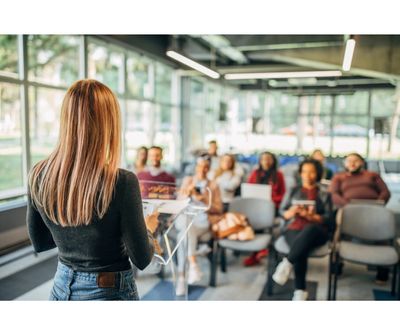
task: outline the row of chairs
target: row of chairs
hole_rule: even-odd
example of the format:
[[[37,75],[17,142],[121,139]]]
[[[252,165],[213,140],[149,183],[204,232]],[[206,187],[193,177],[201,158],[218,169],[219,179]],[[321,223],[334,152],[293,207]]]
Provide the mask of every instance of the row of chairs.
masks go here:
[[[313,251],[309,257],[319,258],[329,256],[328,287],[327,300],[336,300],[336,295],[338,284],[339,268],[341,263],[348,262],[371,266],[383,266],[392,268],[392,281],[391,294],[396,296],[396,280],[398,284],[397,297],[400,301],[400,286],[399,253],[395,244],[396,240],[395,219],[393,213],[385,207],[368,204],[350,204],[339,210],[336,217],[336,231],[331,241]],[[281,226],[274,217],[274,203],[259,199],[239,198],[233,200],[229,207],[229,211],[242,213],[247,216],[251,225],[255,231],[262,231],[262,233],[256,233],[255,239],[250,241],[232,241],[228,239],[213,240],[213,251],[210,257],[210,286],[217,286],[217,278],[218,267],[220,263],[222,272],[226,272],[226,261],[225,250],[229,249],[235,252],[255,252],[265,248],[269,250],[268,264],[267,295],[273,295],[273,285],[272,276],[280,258],[288,254],[290,249],[283,236],[279,234],[274,234],[274,229],[280,230]]]

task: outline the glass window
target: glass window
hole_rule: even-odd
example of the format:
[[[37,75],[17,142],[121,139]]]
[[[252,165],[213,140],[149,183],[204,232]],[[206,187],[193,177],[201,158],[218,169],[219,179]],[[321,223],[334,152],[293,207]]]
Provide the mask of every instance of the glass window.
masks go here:
[[[172,77],[173,73],[173,69],[160,63],[156,63],[155,82],[155,86],[156,100],[157,102],[171,104],[173,100],[172,93]]]
[[[22,157],[22,143],[21,120],[20,87],[17,85],[0,82],[0,194],[7,190],[17,188],[23,186]]]
[[[7,75],[15,76],[18,72],[18,43],[16,35],[0,35],[0,74]]]
[[[331,126],[331,117],[330,115],[333,101],[331,96],[304,96],[299,98],[300,100],[300,106],[299,115],[297,121],[297,147],[299,152],[308,154],[317,148],[322,150],[327,156],[330,152],[331,144],[330,130]]]
[[[395,90],[374,90],[372,93],[371,108],[371,115],[372,117],[370,125],[372,129],[371,132],[369,150],[369,157],[377,159],[397,159],[400,155],[400,121],[397,125],[397,130],[392,139],[390,141],[390,135],[391,127],[396,124],[396,117],[392,117],[395,115],[397,99],[395,94]]]
[[[123,53],[100,44],[89,43],[88,68],[89,77],[100,81],[111,88],[115,93],[122,94],[124,93],[124,68],[123,64],[124,60]]]
[[[47,35],[28,35],[28,61],[29,69],[28,75],[30,80],[48,83],[54,85],[70,85],[79,78],[79,37],[73,36]]]
[[[133,166],[134,159],[136,158],[136,151],[141,146],[150,146],[153,139],[153,129],[152,125],[154,124],[154,104],[146,101],[128,100],[126,102],[126,111],[124,124],[125,150],[125,157],[128,166]]]
[[[358,91],[353,94],[349,95],[341,95],[337,96],[336,105],[336,113],[341,114],[368,114],[368,92],[364,91]]]
[[[332,154],[342,156],[352,152],[357,152],[362,155],[366,156],[367,142],[367,138],[369,135],[369,129],[368,125],[369,121],[367,116],[363,117],[357,116],[347,116],[335,115],[332,133],[333,137],[333,150]]]
[[[152,62],[148,59],[146,57],[131,53],[127,57],[127,81],[128,91],[132,96],[150,99],[154,97],[154,67]]]
[[[60,113],[62,102],[65,92],[62,90],[51,89],[38,87],[30,87],[29,91],[30,121],[30,134],[31,156],[32,166],[37,162],[47,157],[55,147],[58,140],[59,132]]]

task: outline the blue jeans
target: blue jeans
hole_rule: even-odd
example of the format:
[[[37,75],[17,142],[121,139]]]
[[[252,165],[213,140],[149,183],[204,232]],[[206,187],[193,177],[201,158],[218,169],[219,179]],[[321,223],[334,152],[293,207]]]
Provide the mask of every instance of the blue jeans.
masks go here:
[[[99,283],[98,277],[101,273],[75,271],[67,266],[59,262],[55,276],[54,283],[49,300],[139,300],[139,298],[132,270],[121,271],[119,272],[107,273],[107,279],[111,276],[112,280],[105,281],[106,285]]]

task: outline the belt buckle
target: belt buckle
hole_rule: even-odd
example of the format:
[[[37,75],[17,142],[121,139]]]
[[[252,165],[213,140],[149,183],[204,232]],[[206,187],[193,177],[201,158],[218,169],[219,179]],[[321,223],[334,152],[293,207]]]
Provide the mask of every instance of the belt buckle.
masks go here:
[[[97,286],[100,288],[114,288],[115,286],[116,280],[116,276],[115,272],[99,272],[96,280],[97,282]]]

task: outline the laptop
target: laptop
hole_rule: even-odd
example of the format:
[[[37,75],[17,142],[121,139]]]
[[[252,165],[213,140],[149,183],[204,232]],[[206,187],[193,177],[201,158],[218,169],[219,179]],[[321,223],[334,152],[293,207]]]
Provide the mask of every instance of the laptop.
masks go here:
[[[260,184],[242,183],[241,186],[241,197],[244,198],[254,198],[261,199],[269,201],[271,201],[271,197],[272,189],[270,185]]]

